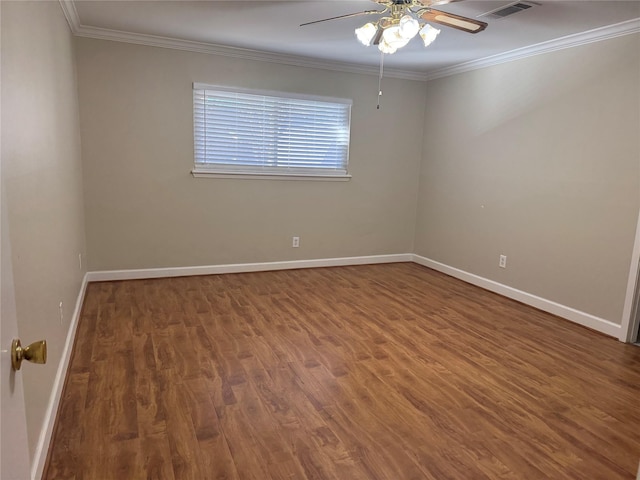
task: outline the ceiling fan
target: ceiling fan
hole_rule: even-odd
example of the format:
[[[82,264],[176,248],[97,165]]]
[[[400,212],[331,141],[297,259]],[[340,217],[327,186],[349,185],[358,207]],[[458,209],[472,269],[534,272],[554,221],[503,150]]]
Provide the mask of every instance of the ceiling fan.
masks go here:
[[[392,54],[399,48],[403,47],[415,36],[419,33],[426,47],[436,38],[441,31],[424,22],[430,22],[440,24],[470,33],[477,33],[487,28],[487,23],[435,9],[431,6],[444,4],[462,0],[370,0],[385,8],[381,10],[370,10],[313,21],[301,24],[303,26],[314,24],[327,21],[364,15],[386,15],[373,22],[367,23],[355,31],[358,40],[366,46],[377,45],[382,53]]]

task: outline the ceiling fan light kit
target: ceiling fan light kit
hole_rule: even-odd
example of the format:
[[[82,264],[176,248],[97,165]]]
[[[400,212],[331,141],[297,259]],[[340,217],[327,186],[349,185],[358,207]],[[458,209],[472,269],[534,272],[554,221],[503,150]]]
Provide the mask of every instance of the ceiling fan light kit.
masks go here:
[[[378,86],[378,110],[380,107],[380,98],[382,94],[383,58],[385,54],[392,54],[409,43],[412,38],[419,34],[423,41],[425,47],[429,46],[436,38],[441,31],[425,22],[432,22],[470,33],[477,33],[487,28],[487,23],[478,20],[449,13],[435,9],[431,6],[463,0],[371,0],[384,7],[383,10],[370,10],[318,20],[301,24],[303,26],[320,23],[326,21],[365,15],[378,15],[391,14],[381,18],[374,22],[369,22],[360,27],[355,29],[355,35],[359,42],[366,46],[377,45],[381,53],[379,81]]]
[[[428,21],[447,26],[470,33],[478,33],[486,28],[487,23],[477,20],[433,9],[432,6],[462,0],[371,0],[385,8],[381,10],[369,10],[305,23],[300,26],[309,25],[327,21],[364,15],[381,15],[389,13],[390,16],[383,17],[375,22],[369,22],[360,27],[355,29],[355,35],[359,42],[366,46],[377,45],[381,53],[392,54],[404,46],[419,33],[426,47],[434,41],[441,31],[422,21]]]
[[[421,24],[418,20],[408,13],[404,13],[400,18],[394,17],[386,17],[375,23],[370,22],[355,30],[356,38],[364,45],[369,47],[372,43],[376,45],[376,37],[381,36],[377,44],[380,51],[386,54],[393,54],[400,48],[404,47],[413,38],[419,33],[423,40],[425,47],[432,43],[441,31],[425,23]]]

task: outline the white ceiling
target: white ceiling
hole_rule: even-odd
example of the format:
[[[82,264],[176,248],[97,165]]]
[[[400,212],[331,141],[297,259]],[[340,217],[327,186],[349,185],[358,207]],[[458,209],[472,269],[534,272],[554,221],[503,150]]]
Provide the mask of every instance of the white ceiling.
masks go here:
[[[379,67],[380,54],[376,47],[366,47],[358,43],[353,30],[376,17],[369,16],[341,19],[300,27],[302,23],[381,7],[370,0],[198,1],[174,0],[150,1],[116,1],[76,0],[70,5],[75,7],[74,30],[80,35],[102,38],[127,38],[138,43],[163,44],[171,45],[171,40],[193,42],[202,48],[223,46],[245,49],[255,58],[263,57],[295,63],[296,59],[306,64],[335,64],[336,68],[368,70],[373,71]],[[442,26],[442,32],[434,43],[426,49],[417,38],[393,55],[385,55],[385,71],[429,78],[458,65],[507,54],[516,50],[571,36],[568,40],[587,32],[608,27],[594,33],[640,31],[640,0],[619,1],[613,0],[596,1],[588,0],[537,0],[534,7],[502,19],[480,18],[489,24],[486,30],[475,35]],[[473,18],[515,2],[496,0],[467,0],[436,7],[445,11]]]

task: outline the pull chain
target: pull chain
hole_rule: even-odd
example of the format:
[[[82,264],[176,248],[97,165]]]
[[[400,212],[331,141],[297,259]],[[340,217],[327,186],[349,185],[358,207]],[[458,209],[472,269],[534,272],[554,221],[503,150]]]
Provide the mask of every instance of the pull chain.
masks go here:
[[[383,70],[384,58],[384,54],[385,53],[381,52],[380,57],[380,70],[379,75],[378,94],[378,98],[377,109],[380,109],[380,98],[382,95],[382,86]]]

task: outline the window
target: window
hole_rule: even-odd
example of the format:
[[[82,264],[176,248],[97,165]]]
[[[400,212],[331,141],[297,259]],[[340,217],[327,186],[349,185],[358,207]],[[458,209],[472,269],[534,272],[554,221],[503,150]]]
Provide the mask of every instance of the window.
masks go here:
[[[241,175],[280,177],[284,178],[313,177],[320,179],[349,179],[347,171],[350,130],[351,100],[255,91],[209,86],[195,83],[193,87],[195,166],[193,172],[194,176],[220,176],[225,177]]]

